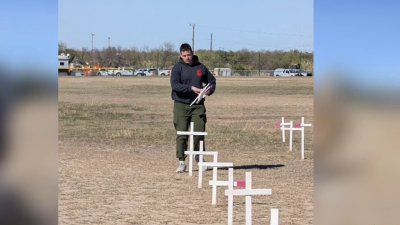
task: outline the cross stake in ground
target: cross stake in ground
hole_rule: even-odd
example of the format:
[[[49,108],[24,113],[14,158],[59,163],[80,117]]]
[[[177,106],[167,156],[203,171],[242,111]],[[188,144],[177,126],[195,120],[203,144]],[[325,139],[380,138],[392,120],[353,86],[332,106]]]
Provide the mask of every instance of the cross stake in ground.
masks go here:
[[[218,158],[218,152],[214,151],[210,151],[206,152],[203,151],[203,141],[200,141],[199,151],[185,151],[185,154],[189,155],[199,155],[198,172],[198,188],[202,188],[202,184],[203,168],[203,156],[206,155],[212,155],[213,157],[213,161]]]
[[[229,189],[225,190],[225,195],[228,196],[228,225],[233,225],[233,196],[245,196],[246,200],[245,201],[246,215],[245,219],[246,223],[246,225],[251,225],[252,223],[252,196],[259,195],[271,195],[273,190],[269,189],[252,189],[252,181],[251,172],[246,172],[246,188],[244,189],[238,189],[234,190],[233,187],[234,187],[233,172],[233,168],[229,168],[229,183],[228,188]]]
[[[189,131],[177,131],[177,135],[188,135],[189,137],[189,152],[194,152],[194,136],[201,135],[205,136],[206,134],[207,136],[207,132],[194,132],[194,122],[191,122]],[[192,176],[193,160],[193,154],[190,154],[189,157],[189,176]]]

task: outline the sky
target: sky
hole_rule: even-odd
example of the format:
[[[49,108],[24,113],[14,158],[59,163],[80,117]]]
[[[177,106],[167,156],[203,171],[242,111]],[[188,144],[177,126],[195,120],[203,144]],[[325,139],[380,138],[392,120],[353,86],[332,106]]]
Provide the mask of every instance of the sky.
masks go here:
[[[57,40],[57,1],[51,0],[39,0],[35,1],[23,0],[16,0],[14,1],[3,1],[0,5],[0,69],[6,69],[18,73],[25,70],[44,71],[48,74],[53,72],[57,65],[57,55],[58,51]]]
[[[103,48],[108,46],[108,37],[111,37],[111,45],[126,48],[158,48],[165,42],[172,43],[176,48],[183,42],[191,43],[192,31],[190,24],[195,24],[195,49],[209,49],[210,34],[213,33],[213,49],[230,50],[237,50],[245,48],[251,50],[286,50],[295,49],[314,52],[314,77],[316,86],[329,73],[341,72],[349,82],[368,88],[375,86],[386,88],[400,87],[400,78],[397,66],[400,56],[400,31],[398,24],[400,20],[400,2],[393,0],[366,0],[362,1],[328,0],[251,0],[247,1],[231,0],[205,0],[198,3],[186,3],[180,0],[159,1],[151,0],[87,0],[83,1],[73,0],[17,0],[1,2],[0,10],[0,28],[2,35],[0,39],[0,66],[2,70],[10,68],[20,70],[38,67],[49,72],[52,76],[56,76],[58,42],[63,41],[69,48],[91,48],[91,33],[94,33],[94,48]]]
[[[314,23],[315,27],[314,42],[315,49],[314,56],[314,70],[316,74],[341,73],[346,80],[352,79],[352,82],[359,86],[366,88],[382,87],[389,88],[400,88],[400,73],[397,68],[400,58],[400,31],[399,27],[400,15],[400,2],[395,0],[384,0],[380,1],[376,0],[357,1],[337,0],[333,1],[327,0],[315,0]],[[326,76],[315,76],[316,83],[317,83]]]
[[[111,46],[119,46],[123,48],[158,48],[166,42],[173,44],[177,49],[183,42],[192,43],[193,23],[195,28],[195,49],[210,49],[211,33],[213,34],[213,50],[238,50],[245,49],[257,51],[262,50],[290,50],[295,49],[308,52],[313,52],[313,0],[250,0],[246,1],[240,0],[207,0],[192,2],[181,0],[170,0],[166,1],[156,0],[59,0],[58,8],[59,16],[59,39],[69,47],[79,49],[83,47],[91,49],[92,37],[93,32],[93,46],[98,49],[107,48],[109,36]]]
[[[189,24],[196,24],[196,48],[208,49],[210,33],[214,34],[214,49],[235,50],[246,48],[250,50],[286,50],[295,49],[314,52],[314,84],[316,88],[324,88],[322,80],[326,80],[327,74],[342,74],[345,83],[367,90],[395,90],[400,91],[400,73],[398,68],[400,57],[400,1],[396,0],[238,0],[211,0],[195,1],[165,0],[30,0],[13,0],[0,2],[0,84],[7,85],[3,76],[6,71],[18,76],[20,71],[29,71],[28,76],[42,72],[52,80],[57,88],[57,54],[59,41],[65,42],[68,47],[79,48],[91,46],[91,33],[95,33],[94,40],[95,49],[107,47],[109,36],[113,46],[146,48],[158,48],[165,42],[173,43],[177,48],[182,42],[191,42],[192,28]],[[339,110],[339,117],[351,110]],[[353,118],[344,118],[346,125]],[[374,130],[374,135],[385,130]],[[375,121],[382,122],[383,115]],[[314,92],[317,99],[320,93]],[[363,124],[356,122],[358,128]],[[394,132],[387,137],[394,137]],[[400,96],[393,95],[398,100]],[[354,115],[358,115],[357,109]],[[379,161],[384,157],[378,157]]]

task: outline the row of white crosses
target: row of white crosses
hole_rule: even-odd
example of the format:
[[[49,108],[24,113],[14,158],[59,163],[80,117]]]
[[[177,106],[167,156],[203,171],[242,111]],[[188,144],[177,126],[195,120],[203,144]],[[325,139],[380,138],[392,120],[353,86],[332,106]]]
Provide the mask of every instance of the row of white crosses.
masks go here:
[[[233,162],[218,162],[218,152],[210,151],[205,152],[203,141],[200,140],[199,151],[194,151],[194,135],[206,136],[208,132],[194,132],[194,123],[191,121],[189,131],[177,131],[178,135],[189,135],[189,151],[185,151],[185,154],[189,156],[189,176],[192,176],[193,164],[193,156],[199,155],[198,170],[198,188],[202,188],[203,167],[213,167],[213,178],[209,183],[212,187],[212,205],[216,205],[217,195],[217,186],[224,186],[229,188],[225,191],[225,195],[228,196],[228,225],[233,225],[233,196],[246,196],[246,225],[252,225],[252,206],[251,197],[255,195],[272,195],[272,189],[252,189],[251,172],[246,172],[246,181],[233,181],[233,168],[229,168],[229,181],[218,181],[218,168],[229,167],[233,167]],[[270,225],[278,225],[278,221],[279,213],[278,209],[271,209],[271,216]],[[203,162],[203,155],[209,155],[213,156],[212,162]],[[233,189],[234,185],[236,187],[245,187],[245,189]]]
[[[285,142],[286,140],[285,131],[289,130],[289,151],[292,151],[293,141],[293,131],[301,131],[301,160],[304,160],[305,157],[304,154],[305,132],[304,128],[306,127],[310,127],[313,125],[311,124],[306,124],[304,121],[304,117],[301,117],[301,123],[299,124],[293,124],[293,123],[292,119],[290,122],[285,122],[284,117],[282,117],[281,122],[279,125],[280,128],[282,132],[282,142]]]
[[[251,172],[246,172],[245,189],[233,189],[234,185],[233,174],[233,168],[229,168],[228,188],[225,192],[225,195],[228,196],[228,225],[233,225],[233,196],[245,196],[245,204],[246,212],[245,217],[246,225],[252,225],[252,196],[261,195],[272,195],[272,189],[252,189],[252,177]],[[271,213],[270,222],[271,225],[278,225],[279,212],[278,209],[271,209]]]

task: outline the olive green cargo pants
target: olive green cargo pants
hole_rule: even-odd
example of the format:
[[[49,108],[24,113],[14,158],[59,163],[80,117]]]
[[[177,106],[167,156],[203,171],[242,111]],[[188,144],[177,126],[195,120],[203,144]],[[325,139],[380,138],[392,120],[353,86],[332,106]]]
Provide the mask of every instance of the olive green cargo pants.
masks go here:
[[[194,131],[199,132],[205,132],[205,126],[207,121],[206,114],[206,109],[204,105],[193,105],[191,106],[181,103],[174,102],[173,116],[173,120],[174,126],[176,131],[188,131],[190,127],[190,122],[194,122]],[[184,161],[186,157],[183,151],[187,151],[188,143],[189,136],[183,135],[177,135],[176,140],[176,156],[180,161]],[[199,150],[199,144],[201,140],[204,142],[204,136],[194,136],[194,150],[197,151]],[[204,145],[203,149],[205,149],[205,143]]]

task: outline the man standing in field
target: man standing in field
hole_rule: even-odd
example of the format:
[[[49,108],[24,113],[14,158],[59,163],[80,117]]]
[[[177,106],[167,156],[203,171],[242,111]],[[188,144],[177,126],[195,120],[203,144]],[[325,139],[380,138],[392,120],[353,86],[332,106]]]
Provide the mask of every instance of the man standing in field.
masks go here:
[[[209,84],[209,88],[205,94],[210,95],[214,93],[216,86],[216,79],[209,71],[206,66],[199,62],[197,56],[193,55],[192,49],[190,45],[185,43],[180,46],[180,59],[174,66],[171,73],[172,98],[174,102],[173,117],[173,121],[176,131],[187,131],[191,122],[194,122],[194,131],[199,132],[204,132],[207,120],[206,115],[206,109],[204,105],[204,99],[192,105],[191,104],[203,89],[203,84]],[[176,140],[176,156],[179,160],[179,164],[176,172],[180,173],[185,172],[186,167],[185,162],[186,155],[184,153],[187,149],[188,136],[184,135],[177,135]],[[204,136],[194,136],[194,150],[199,151],[199,143],[202,139],[204,142]],[[195,158],[198,163],[198,154]]]

